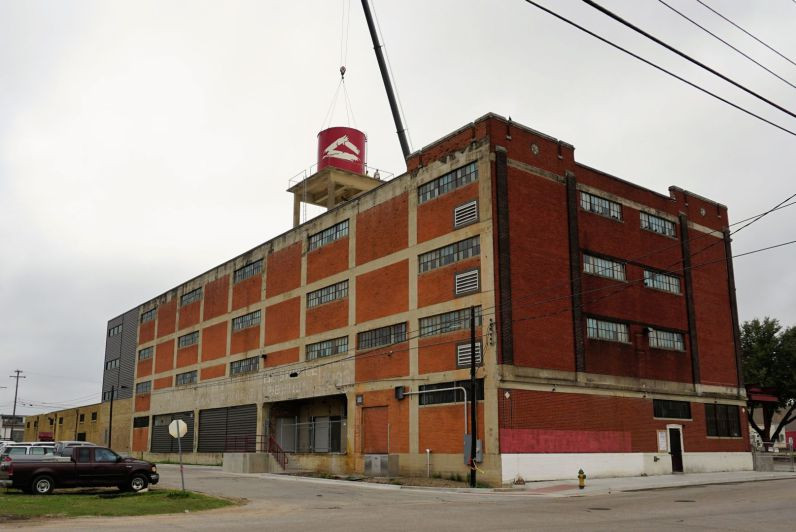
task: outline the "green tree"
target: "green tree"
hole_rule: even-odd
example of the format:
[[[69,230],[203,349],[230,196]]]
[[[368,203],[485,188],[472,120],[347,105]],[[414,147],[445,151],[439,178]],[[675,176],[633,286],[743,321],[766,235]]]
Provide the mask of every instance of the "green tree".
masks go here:
[[[766,445],[777,439],[781,431],[787,424],[796,419],[796,327],[783,328],[777,319],[766,317],[762,321],[755,319],[745,322],[741,328],[741,336],[743,375],[747,386],[764,388],[777,398],[777,403],[752,401],[748,402],[750,424]],[[778,411],[785,412],[772,433],[773,415]],[[757,409],[762,410],[763,426],[758,426],[754,419],[754,414]]]

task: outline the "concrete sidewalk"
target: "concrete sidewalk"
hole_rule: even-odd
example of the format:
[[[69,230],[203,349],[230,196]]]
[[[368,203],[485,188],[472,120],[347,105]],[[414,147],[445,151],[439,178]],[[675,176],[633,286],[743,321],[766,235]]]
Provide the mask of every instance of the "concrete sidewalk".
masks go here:
[[[564,497],[602,495],[620,492],[627,492],[722,484],[731,484],[786,479],[796,479],[796,473],[788,472],[770,472],[738,471],[732,472],[677,474],[636,477],[626,477],[587,479],[585,488],[579,490],[577,480],[569,481],[556,481],[530,482],[524,485],[507,488],[496,488],[495,491],[553,497]]]

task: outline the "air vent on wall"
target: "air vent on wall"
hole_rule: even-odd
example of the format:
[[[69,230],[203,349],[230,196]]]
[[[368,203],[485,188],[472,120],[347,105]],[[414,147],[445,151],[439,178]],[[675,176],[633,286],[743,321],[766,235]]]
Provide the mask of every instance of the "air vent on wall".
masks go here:
[[[459,206],[454,209],[454,227],[459,227],[473,223],[475,223],[478,219],[478,205],[475,200]]]
[[[471,292],[477,292],[479,289],[479,270],[472,270],[467,272],[457,274],[455,277],[455,294],[459,295]]]

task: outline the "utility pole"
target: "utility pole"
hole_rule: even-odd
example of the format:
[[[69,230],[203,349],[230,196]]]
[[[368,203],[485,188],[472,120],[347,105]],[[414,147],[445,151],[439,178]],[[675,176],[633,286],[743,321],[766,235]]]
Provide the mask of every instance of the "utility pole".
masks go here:
[[[477,434],[477,404],[476,367],[476,343],[475,339],[476,321],[475,306],[470,306],[470,339],[471,357],[470,370],[471,392],[471,422],[470,473],[469,484],[471,488],[476,488],[476,456]]]
[[[21,378],[26,378],[25,376],[21,376],[22,370],[15,370],[15,375],[9,376],[9,378],[15,378],[16,380],[14,402],[12,416],[12,429],[11,427],[12,438],[13,440],[13,433],[16,426],[16,413],[18,392],[19,380]]]
[[[108,437],[108,442],[107,444],[108,448],[112,448],[112,442],[111,438],[112,434],[113,410],[113,406],[116,393],[119,390],[129,388],[124,385],[117,386],[112,384],[111,389],[110,399],[109,414]]]

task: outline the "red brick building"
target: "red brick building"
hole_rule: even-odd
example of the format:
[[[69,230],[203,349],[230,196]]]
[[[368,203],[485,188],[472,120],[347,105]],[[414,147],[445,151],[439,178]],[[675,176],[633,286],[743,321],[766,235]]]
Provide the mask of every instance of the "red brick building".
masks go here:
[[[740,381],[738,333],[726,206],[673,186],[665,196],[575,162],[574,147],[491,113],[410,155],[406,173],[385,182],[329,167],[290,189],[296,199],[329,207],[329,211],[139,306],[137,322],[133,451],[155,456],[174,451],[164,429],[175,416],[187,420],[193,461],[218,461],[232,451],[276,451],[269,463],[342,472],[368,472],[466,474],[463,456],[464,411],[461,390],[432,391],[464,385],[469,399],[469,307],[477,308],[478,435],[483,444],[483,471],[488,482],[573,477],[581,467],[591,476],[751,469],[743,388]],[[403,386],[409,396],[396,400],[395,386]]]

